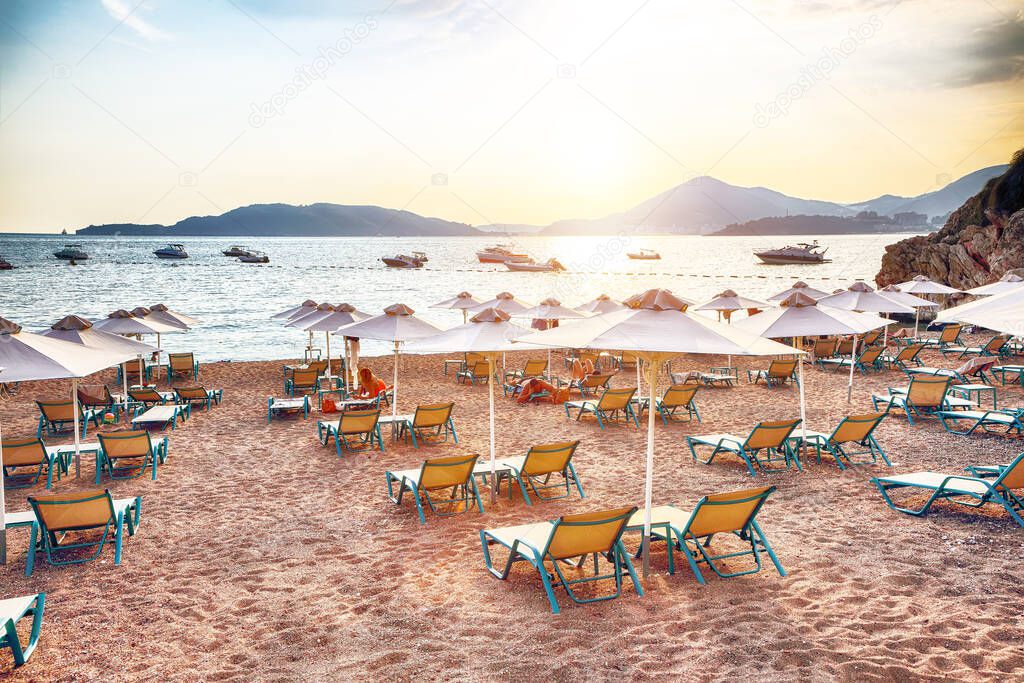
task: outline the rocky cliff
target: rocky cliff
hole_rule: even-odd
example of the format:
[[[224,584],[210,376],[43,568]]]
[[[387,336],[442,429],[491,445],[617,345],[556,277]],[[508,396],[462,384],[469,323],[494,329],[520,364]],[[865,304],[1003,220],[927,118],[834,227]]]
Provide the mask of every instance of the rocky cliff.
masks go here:
[[[876,282],[881,287],[906,281],[919,274],[961,289],[966,289],[997,280],[1008,271],[1024,268],[1024,149],[1015,154],[1008,169],[1002,175],[987,182],[982,190],[953,213],[940,231],[929,235],[910,238],[887,247]]]

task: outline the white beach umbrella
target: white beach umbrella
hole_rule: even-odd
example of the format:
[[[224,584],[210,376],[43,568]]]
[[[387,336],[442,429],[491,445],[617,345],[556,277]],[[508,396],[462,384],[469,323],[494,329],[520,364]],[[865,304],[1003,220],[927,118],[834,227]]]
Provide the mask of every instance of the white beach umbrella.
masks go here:
[[[1024,336],[1024,287],[998,294],[986,297],[942,311],[935,319],[939,322],[962,322],[1018,336]]]
[[[796,293],[800,293],[815,299],[818,299],[829,295],[828,293],[812,288],[802,281],[797,281],[789,288],[772,296],[768,297],[767,301],[772,302],[779,302],[787,298],[792,294]]]
[[[575,308],[577,311],[588,314],[602,314],[626,308],[622,303],[612,299],[607,294],[601,294],[594,299]]]
[[[80,442],[77,385],[78,379],[118,364],[133,357],[133,353],[106,351],[23,331],[20,326],[5,319],[0,318],[0,381],[4,383],[51,379],[72,378],[72,399],[74,419],[74,436],[76,459],[80,453]],[[0,447],[0,564],[6,564],[6,534],[4,520],[5,503],[2,470],[2,447]]]
[[[463,291],[454,297],[434,304],[430,308],[446,309],[453,310],[461,310],[463,315],[464,323],[467,322],[468,314],[468,310],[477,306],[481,303],[476,299],[468,291]]]
[[[496,494],[495,479],[495,428],[494,389],[495,361],[498,354],[521,349],[513,346],[511,341],[529,333],[529,330],[511,323],[509,314],[497,309],[488,309],[474,315],[468,323],[413,342],[407,345],[406,350],[410,353],[424,354],[453,352],[476,353],[486,357],[488,361],[489,371],[488,387],[489,397],[489,422],[490,436],[489,445],[491,476],[491,498],[493,503]]]
[[[159,303],[158,304],[148,307],[152,318],[156,320],[170,325],[187,329],[200,325],[200,321],[195,318],[179,312],[170,310],[165,304]]]
[[[627,309],[569,323],[558,328],[537,332],[518,338],[517,343],[563,348],[612,349],[630,350],[646,362],[649,382],[649,400],[645,488],[645,522],[643,539],[644,573],[648,573],[653,482],[655,405],[658,380],[658,369],[662,363],[680,354],[764,355],[799,354],[803,352],[706,317],[686,313],[687,303],[665,290],[651,290],[627,300]]]
[[[152,334],[156,335],[181,332],[180,328],[170,326],[155,320],[144,320],[123,309],[119,309],[109,314],[106,318],[93,322],[93,328],[113,334],[126,335],[141,335]],[[140,376],[140,381],[144,374],[143,360],[139,356]]]
[[[415,316],[413,309],[403,304],[394,304],[384,309],[384,314],[373,317],[338,328],[334,333],[352,337],[394,342],[394,357],[392,414],[397,416],[398,390],[398,368],[400,348],[402,344],[438,334],[441,330],[430,323]]]
[[[967,290],[966,293],[976,296],[991,296],[1024,289],[1024,278],[1012,272],[1008,272],[1001,277],[998,281]]]
[[[874,291],[870,286],[863,282],[857,281],[843,291],[818,299],[818,305],[844,310],[871,313],[889,313],[916,314],[916,309],[888,298]],[[888,345],[888,330],[886,326],[884,344]]]
[[[271,316],[271,319],[290,319],[296,316],[303,315],[316,309],[318,304],[315,301],[308,299],[299,305],[284,310]]]
[[[940,304],[928,300],[914,294],[900,290],[896,285],[890,285],[879,290],[879,294],[899,303],[912,307],[915,311],[915,322],[914,335],[916,338],[918,334],[920,310],[923,308],[938,308]]]
[[[172,328],[169,333],[184,333],[190,331],[190,326],[174,316],[159,312],[154,312],[149,308],[140,306],[130,311],[132,315],[147,323],[154,323]],[[161,335],[168,332],[156,332],[157,352],[161,351]]]
[[[310,333],[321,332],[325,333],[328,370],[326,374],[330,375],[330,362],[331,358],[330,341],[330,334],[339,328],[372,317],[367,313],[359,311],[352,305],[345,303],[339,305],[321,304],[318,310],[290,321],[286,326],[303,330]],[[346,359],[347,357],[347,343],[346,345]]]
[[[507,313],[511,316],[531,308],[531,305],[516,298],[510,292],[500,292],[494,299],[477,305],[468,309],[469,315],[474,315],[489,309],[494,309]]]
[[[518,313],[512,314],[512,317],[546,321],[546,328],[550,328],[553,321],[580,319],[586,317],[584,314],[564,306],[555,298],[547,298],[535,306]],[[551,351],[550,346],[547,351],[548,357],[548,372],[551,373]]]
[[[959,293],[961,290],[934,281],[923,275],[918,275],[908,281],[896,285],[894,286],[902,292],[916,295],[927,294],[933,294],[946,295]]]
[[[694,310],[709,310],[724,313],[727,322],[730,318],[731,313],[738,310],[763,309],[767,308],[770,304],[740,296],[734,290],[728,289],[716,295],[711,301],[695,307]]]

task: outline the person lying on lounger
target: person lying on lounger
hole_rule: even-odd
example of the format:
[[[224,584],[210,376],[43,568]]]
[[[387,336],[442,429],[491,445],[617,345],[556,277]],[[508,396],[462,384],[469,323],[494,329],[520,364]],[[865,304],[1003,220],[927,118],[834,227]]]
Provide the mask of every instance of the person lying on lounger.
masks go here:
[[[522,404],[529,403],[536,396],[546,394],[551,400],[558,395],[558,389],[550,383],[540,378],[533,377],[524,379],[519,386],[518,390],[517,403]]]
[[[386,385],[384,381],[376,377],[368,367],[359,368],[358,377],[358,388],[354,396],[355,398],[360,399],[373,400],[386,391]]]

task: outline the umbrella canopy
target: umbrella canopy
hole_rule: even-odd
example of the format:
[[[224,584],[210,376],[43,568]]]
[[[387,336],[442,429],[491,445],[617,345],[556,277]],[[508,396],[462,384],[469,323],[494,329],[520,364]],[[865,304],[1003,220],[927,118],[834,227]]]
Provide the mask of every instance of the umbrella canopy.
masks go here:
[[[166,305],[160,303],[149,307],[151,317],[156,320],[173,326],[177,326],[186,329],[200,325],[200,321],[192,317],[182,313],[170,310]]]
[[[40,334],[53,339],[58,339],[94,349],[128,353],[134,356],[140,354],[149,354],[157,350],[156,347],[119,335],[106,332],[94,328],[91,322],[78,316],[71,315],[62,319]]]
[[[655,406],[659,365],[673,356],[683,353],[705,353],[743,355],[801,354],[802,352],[729,325],[702,316],[686,313],[687,302],[666,290],[651,290],[626,300],[629,308],[574,322],[558,328],[537,332],[518,338],[517,343],[592,349],[620,349],[632,351],[647,362],[650,406]],[[643,538],[644,574],[648,571],[653,482],[655,410],[648,410],[648,424],[645,485],[645,525]]]
[[[576,310],[582,313],[591,314],[602,314],[624,309],[626,307],[621,303],[612,299],[607,294],[602,294],[594,299],[577,307]]]
[[[311,312],[317,308],[317,303],[312,300],[308,299],[299,305],[282,311],[271,316],[272,319],[289,319],[293,317]]]
[[[899,289],[898,286],[890,285],[879,290],[878,293],[886,298],[910,307],[915,309],[926,308],[937,308],[939,304]]]
[[[311,326],[334,313],[336,309],[334,305],[325,302],[320,304],[314,309],[294,316],[289,318],[285,326],[302,330],[309,330]]]
[[[180,321],[176,319],[158,315],[153,313],[149,308],[141,306],[129,311],[132,315],[146,323],[153,323],[170,328],[169,332],[176,333],[184,333],[189,331],[189,327]],[[167,332],[157,332],[159,341],[159,335]]]
[[[542,301],[538,305],[518,313],[513,313],[512,317],[549,321],[560,320],[580,319],[586,317],[584,314],[564,306],[556,299],[549,298]]]
[[[895,285],[897,289],[903,292],[911,294],[940,294],[945,295],[957,293],[962,291],[943,284],[935,282],[922,275],[918,275],[908,281]]]
[[[493,299],[468,309],[470,315],[474,315],[489,309],[495,309],[513,315],[524,311],[531,308],[530,304],[517,299],[510,292],[501,292]]]
[[[734,327],[762,337],[771,339],[823,335],[856,335],[863,334],[892,323],[886,319],[870,314],[826,307],[819,301],[798,292],[789,296],[780,303],[779,307],[766,310],[737,322]]]
[[[800,293],[815,299],[819,299],[828,295],[828,293],[812,288],[802,281],[798,281],[791,287],[766,299],[770,302],[779,302],[785,299],[795,293]]]
[[[1004,293],[986,297],[942,311],[936,318],[936,322],[963,322],[980,326],[989,329],[1012,334],[1016,336],[1024,335],[1024,286]]]
[[[358,310],[352,305],[346,303],[334,306],[327,315],[319,315],[321,311],[292,320],[287,326],[294,327],[305,331],[320,332],[334,332],[341,327],[370,318],[370,314]]]
[[[461,310],[467,310],[476,307],[481,303],[476,299],[467,291],[463,291],[454,297],[434,304],[430,308]]]
[[[870,286],[863,282],[857,281],[844,291],[817,299],[818,305],[850,311],[877,313],[896,313],[913,314],[915,311],[913,307],[900,303],[875,292]]]
[[[93,323],[94,328],[113,334],[128,335],[154,334],[173,333],[182,331],[181,329],[153,320],[144,320],[122,309],[111,313],[105,318]]]
[[[694,310],[709,310],[723,312],[728,312],[749,309],[763,309],[768,307],[767,303],[739,296],[735,291],[727,289],[715,296],[711,301],[696,307]]]
[[[971,289],[965,291],[966,293],[976,296],[991,296],[1024,289],[1024,278],[1014,273],[1006,273],[998,281]]]

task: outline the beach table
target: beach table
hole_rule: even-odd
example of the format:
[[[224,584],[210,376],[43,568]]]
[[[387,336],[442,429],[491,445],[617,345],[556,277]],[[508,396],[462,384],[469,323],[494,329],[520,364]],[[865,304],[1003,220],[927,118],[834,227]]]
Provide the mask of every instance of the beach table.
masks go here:
[[[302,409],[304,419],[308,419],[308,415],[310,410],[308,395],[300,398],[284,398],[268,397],[267,422],[271,422],[274,415],[279,416],[288,412],[296,412]]]
[[[1024,365],[1002,365],[993,367],[990,371],[995,375],[999,376],[1002,384],[1006,385],[1006,375],[1017,375],[1017,381],[1023,385],[1024,385]]]
[[[161,405],[155,406],[138,415],[131,420],[133,426],[138,426],[144,429],[153,424],[160,425],[165,429],[169,423],[173,432],[180,417],[183,423],[190,415],[190,410],[191,406],[188,404],[175,404],[173,405]]]
[[[701,372],[699,375],[701,382],[709,386],[713,386],[719,383],[732,387],[738,379],[738,368],[733,368],[723,366],[710,368],[708,372]]]
[[[993,410],[997,410],[997,395],[995,387],[984,384],[957,384],[950,387],[951,392],[964,398],[971,400],[973,395],[977,396],[976,403],[980,408],[982,404],[982,395],[986,393],[990,394]]]
[[[80,476],[80,453],[93,453],[98,460],[100,449],[99,443],[90,443],[79,444],[79,453],[75,454],[75,448],[74,444],[59,445],[45,447],[47,458],[49,463],[46,488],[51,490],[52,486],[52,472],[55,461],[59,460],[60,468],[67,473],[72,456],[76,456],[76,478]],[[60,478],[60,471],[58,471],[58,481]]]
[[[404,415],[381,415],[378,421],[378,425],[382,426],[386,425],[390,425],[392,433],[392,439],[394,440],[398,438],[399,429],[402,425],[407,423],[411,424],[414,418],[414,414],[406,414]]]
[[[473,470],[473,476],[478,478],[481,483],[490,487],[490,481],[491,467],[489,461],[483,460],[477,462]],[[509,491],[509,498],[512,498],[512,490],[513,476],[511,468],[506,465],[502,464],[500,460],[496,460],[494,472],[499,483],[502,477],[507,477],[509,481],[508,487]]]

